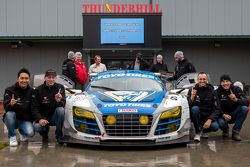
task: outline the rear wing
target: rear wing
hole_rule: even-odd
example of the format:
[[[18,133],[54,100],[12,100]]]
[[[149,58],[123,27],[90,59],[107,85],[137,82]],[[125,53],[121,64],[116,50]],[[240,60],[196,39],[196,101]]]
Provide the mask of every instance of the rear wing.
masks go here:
[[[176,82],[176,86],[174,86],[178,89],[190,87],[194,86],[197,82],[198,84],[197,77],[198,73],[189,73],[182,75]]]

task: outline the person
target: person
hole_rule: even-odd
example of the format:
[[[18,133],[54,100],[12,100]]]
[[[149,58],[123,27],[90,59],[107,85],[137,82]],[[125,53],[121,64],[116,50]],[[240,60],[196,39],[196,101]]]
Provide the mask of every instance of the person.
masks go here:
[[[84,90],[85,86],[86,82],[87,84],[88,77],[88,73],[86,68],[84,62],[82,62],[82,56],[81,52],[76,52],[75,54],[75,58],[74,62],[76,69],[76,76],[77,80],[76,85],[76,89],[79,89]]]
[[[222,75],[220,78],[220,84],[216,92],[219,98],[221,105],[222,115],[220,119],[217,121],[219,121],[219,125],[223,132],[222,131],[222,136],[224,137],[228,137],[229,135],[229,129],[228,124],[234,124],[233,128],[232,129],[232,139],[236,141],[241,141],[240,132],[243,124],[247,116],[248,112],[249,101],[243,92],[238,86],[234,86],[229,75]]]
[[[220,107],[218,98],[214,90],[214,87],[208,83],[208,75],[204,72],[199,72],[197,78],[198,82],[193,88],[189,90],[188,95],[188,100],[190,108],[190,114],[191,120],[193,123],[195,130],[196,135],[195,133],[194,141],[195,141],[199,142],[201,137],[208,138],[208,137],[207,133],[211,131],[217,131],[219,127],[217,120],[221,112],[220,111]]]
[[[165,64],[163,60],[163,56],[159,54],[158,56],[157,54],[156,60],[156,64],[152,65],[149,71],[154,72],[160,72],[161,71],[168,72],[168,68],[166,64]]]
[[[32,122],[33,120],[31,110],[31,98],[33,93],[33,89],[29,86],[30,80],[30,72],[25,68],[21,68],[23,69],[20,69],[17,75],[17,82],[13,85],[5,89],[4,98],[4,107],[5,111],[6,111],[4,115],[3,120],[8,130],[9,144],[11,146],[17,146],[18,144],[16,137],[15,129],[19,129],[20,139],[22,141],[27,141],[28,137],[32,137],[34,134],[34,130]]]
[[[89,69],[89,74],[93,73],[97,73],[107,71],[105,64],[101,63],[101,56],[100,55],[96,55],[94,58],[95,63],[90,66]]]
[[[128,68],[128,69],[133,70],[146,70],[148,69],[150,65],[149,64],[146,60],[143,59],[143,57],[142,53],[137,53],[136,56],[136,60],[131,63]]]
[[[58,83],[56,83],[56,77],[57,75],[55,70],[51,69],[50,69],[45,72],[45,82],[36,88],[34,94],[32,98],[32,111],[35,121],[34,125],[35,131],[39,132],[42,137],[42,139],[45,143],[48,139],[49,126],[56,126],[56,130],[55,132],[56,138],[57,140],[61,140],[63,136],[62,127],[63,129],[64,118],[65,112],[64,108],[66,100],[65,95],[65,91],[64,86]]]
[[[177,63],[175,67],[175,72],[174,76],[169,78],[168,80],[170,81],[174,81],[179,79],[182,75],[189,73],[193,73],[197,71],[196,70],[192,63],[187,60],[184,56],[183,52],[181,51],[177,51],[174,56],[175,60]]]
[[[66,76],[70,79],[76,84],[77,79],[76,78],[76,72],[74,62],[74,53],[73,51],[69,51],[68,53],[68,57],[67,59],[63,61],[62,68],[62,75]]]

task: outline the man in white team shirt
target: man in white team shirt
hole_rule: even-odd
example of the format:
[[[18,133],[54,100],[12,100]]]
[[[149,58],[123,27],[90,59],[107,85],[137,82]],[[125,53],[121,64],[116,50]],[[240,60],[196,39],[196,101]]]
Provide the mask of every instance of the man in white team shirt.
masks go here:
[[[94,58],[95,63],[90,66],[89,70],[89,74],[93,73],[97,73],[107,71],[105,64],[101,63],[101,56],[100,55],[96,55]]]

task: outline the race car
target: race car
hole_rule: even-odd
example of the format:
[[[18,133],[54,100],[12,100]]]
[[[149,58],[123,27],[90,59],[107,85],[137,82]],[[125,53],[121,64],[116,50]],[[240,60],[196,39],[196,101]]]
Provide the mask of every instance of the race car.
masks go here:
[[[112,146],[144,146],[163,145],[177,143],[185,143],[189,141],[190,125],[189,107],[186,96],[176,93],[170,93],[166,86],[156,74],[150,72],[135,70],[113,70],[99,73],[91,79],[85,91],[76,93],[76,90],[69,90],[66,101],[65,111],[64,134],[63,143],[76,143],[93,145]]]

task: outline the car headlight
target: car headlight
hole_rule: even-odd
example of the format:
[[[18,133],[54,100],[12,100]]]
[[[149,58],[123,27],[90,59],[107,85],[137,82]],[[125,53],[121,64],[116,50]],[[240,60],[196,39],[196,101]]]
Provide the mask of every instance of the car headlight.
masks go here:
[[[76,116],[90,119],[95,119],[95,117],[93,113],[91,112],[78,107],[73,107],[73,111]]]
[[[176,107],[174,108],[173,108],[164,112],[161,114],[160,119],[165,119],[173,117],[177,117],[180,116],[181,112],[181,107]]]

